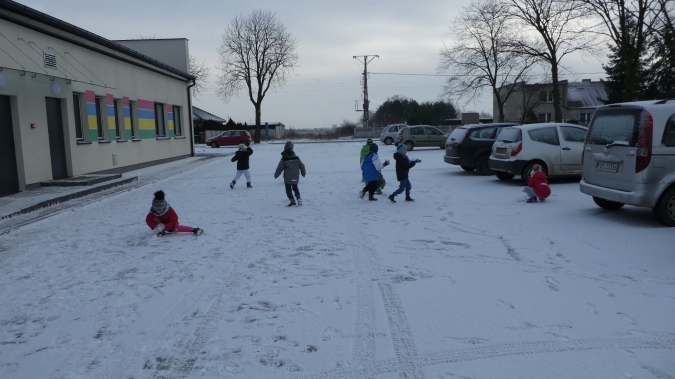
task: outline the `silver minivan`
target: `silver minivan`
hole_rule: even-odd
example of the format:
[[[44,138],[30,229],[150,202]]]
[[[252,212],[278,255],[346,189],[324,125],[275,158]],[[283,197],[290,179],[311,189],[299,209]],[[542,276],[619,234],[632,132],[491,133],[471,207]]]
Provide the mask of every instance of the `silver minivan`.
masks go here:
[[[392,124],[394,125],[389,125],[383,129],[382,134],[381,132],[380,140],[387,145],[390,145],[395,142],[395,138],[396,140],[399,130],[409,125],[403,124]]]
[[[675,100],[660,100],[616,104],[599,107],[592,119],[584,146],[582,162],[582,179],[580,183],[580,191],[591,196],[597,205],[605,209],[618,209],[626,204],[652,208],[654,215],[658,221],[667,226],[675,226]]]

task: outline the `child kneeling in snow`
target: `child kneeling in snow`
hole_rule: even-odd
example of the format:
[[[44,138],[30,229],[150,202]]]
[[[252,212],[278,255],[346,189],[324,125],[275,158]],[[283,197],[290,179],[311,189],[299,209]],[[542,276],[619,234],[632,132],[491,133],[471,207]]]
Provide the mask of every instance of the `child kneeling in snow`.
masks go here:
[[[165,201],[165,193],[161,190],[154,193],[154,197],[150,211],[146,217],[146,224],[160,236],[164,236],[168,233],[185,232],[191,232],[196,235],[202,235],[203,230],[199,228],[194,228],[189,226],[179,225],[177,215],[173,208]]]
[[[541,170],[541,166],[537,164],[533,166],[533,173],[527,185],[523,190],[529,197],[526,203],[536,203],[538,197],[541,202],[544,202],[546,198],[550,196],[551,192],[546,175]]]

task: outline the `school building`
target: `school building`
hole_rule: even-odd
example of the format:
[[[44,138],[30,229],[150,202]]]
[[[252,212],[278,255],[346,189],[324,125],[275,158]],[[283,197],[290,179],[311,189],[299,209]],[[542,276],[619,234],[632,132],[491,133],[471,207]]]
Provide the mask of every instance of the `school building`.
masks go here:
[[[95,173],[117,173],[183,158],[193,155],[190,86],[194,84],[194,77],[189,74],[187,39],[120,41],[112,41],[15,2],[2,0],[0,4],[0,196],[40,186],[42,182]]]

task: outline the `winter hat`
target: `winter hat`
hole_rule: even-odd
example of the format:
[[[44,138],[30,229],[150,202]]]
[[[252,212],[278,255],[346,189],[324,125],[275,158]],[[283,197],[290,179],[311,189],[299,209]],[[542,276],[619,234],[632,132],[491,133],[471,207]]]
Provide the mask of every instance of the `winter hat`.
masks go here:
[[[373,142],[372,138],[368,138],[366,144],[370,145],[370,144],[374,143]]]
[[[154,198],[152,204],[151,211],[155,214],[160,215],[164,215],[168,209],[168,204],[165,200],[165,193],[161,190],[154,193]]]
[[[397,149],[397,152],[402,154],[403,152],[407,150],[407,146],[404,144],[400,144]]]
[[[285,151],[292,151],[294,146],[293,142],[289,140],[289,141],[286,142],[284,148]]]
[[[374,143],[373,142],[370,146],[370,152],[373,153],[377,153],[378,151],[378,145]]]
[[[246,150],[247,146],[243,143],[240,143],[238,146],[239,150],[243,150],[242,151]]]

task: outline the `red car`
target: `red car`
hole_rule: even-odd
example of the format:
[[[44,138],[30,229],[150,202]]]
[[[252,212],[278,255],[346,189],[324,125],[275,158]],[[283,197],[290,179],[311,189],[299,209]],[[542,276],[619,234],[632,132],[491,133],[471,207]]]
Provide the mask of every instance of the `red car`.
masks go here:
[[[232,130],[230,131],[226,131],[205,141],[206,145],[209,145],[213,148],[217,148],[221,146],[236,145],[243,143],[249,146],[252,142],[251,136],[248,131],[240,130]]]

